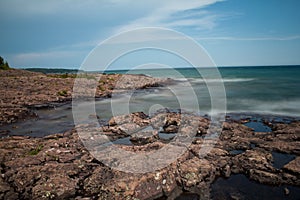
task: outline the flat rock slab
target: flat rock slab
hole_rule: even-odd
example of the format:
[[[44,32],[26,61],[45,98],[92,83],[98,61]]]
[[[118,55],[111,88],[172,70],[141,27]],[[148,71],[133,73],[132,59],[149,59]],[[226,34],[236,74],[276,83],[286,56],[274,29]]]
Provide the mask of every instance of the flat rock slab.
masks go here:
[[[252,180],[265,184],[278,185],[286,184],[300,187],[299,174],[299,141],[291,139],[299,136],[299,132],[290,130],[298,126],[300,122],[296,122],[277,127],[276,132],[264,133],[257,133],[242,124],[233,122],[225,123],[222,133],[217,141],[203,137],[197,137],[188,145],[172,140],[168,143],[157,138],[157,130],[173,125],[178,127],[180,138],[189,138],[192,133],[182,133],[186,131],[195,131],[196,136],[200,129],[202,136],[210,135],[206,130],[209,125],[209,120],[196,116],[191,115],[187,117],[179,113],[170,113],[160,114],[150,117],[140,113],[135,113],[128,116],[119,117],[126,119],[125,123],[118,124],[112,119],[109,126],[96,129],[88,129],[87,125],[85,130],[92,130],[83,141],[92,141],[90,145],[96,148],[104,143],[96,143],[104,135],[113,140],[127,135],[117,131],[122,126],[135,124],[140,127],[147,126],[153,127],[153,131],[144,132],[139,131],[130,137],[136,137],[136,141],[144,141],[132,146],[119,144],[115,146],[121,150],[138,154],[147,154],[166,147],[171,144],[181,146],[186,150],[176,159],[168,165],[155,171],[144,173],[127,173],[105,165],[90,154],[79,137],[76,128],[61,134],[52,135],[42,138],[34,138],[18,136],[9,137],[0,139],[0,199],[112,199],[154,199],[162,197],[173,199],[177,197],[182,190],[191,192],[203,199],[210,199],[210,185],[219,177],[228,177],[232,174],[243,174]],[[297,157],[280,169],[274,168],[272,153],[275,150],[288,154],[292,154]],[[207,148],[211,144],[213,145],[208,153],[199,157],[202,148]],[[243,150],[238,154],[230,154],[234,150]],[[200,126],[195,128],[185,128],[193,125]],[[275,136],[284,134],[284,139]],[[127,163],[132,167],[135,163]],[[168,155],[163,158],[168,160]]]

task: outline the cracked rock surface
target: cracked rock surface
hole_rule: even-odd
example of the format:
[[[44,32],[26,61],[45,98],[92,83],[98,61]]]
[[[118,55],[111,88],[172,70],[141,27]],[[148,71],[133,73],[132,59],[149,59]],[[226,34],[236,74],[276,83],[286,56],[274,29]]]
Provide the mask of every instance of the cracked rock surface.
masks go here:
[[[300,186],[299,176],[300,172],[299,161],[300,133],[298,129],[300,122],[296,121],[289,124],[278,124],[273,126],[273,131],[262,133],[256,132],[240,123],[236,122],[224,122],[222,132],[218,140],[214,141],[208,137],[210,133],[208,129],[210,120],[202,117],[170,112],[164,112],[150,117],[142,113],[134,113],[129,115],[112,118],[106,126],[95,128],[90,125],[85,125],[61,134],[52,135],[41,138],[32,138],[24,136],[13,136],[0,139],[0,199],[158,199],[175,199],[183,190],[198,194],[201,199],[210,199],[211,184],[219,177],[228,177],[233,174],[244,174],[250,179],[260,183],[271,185],[279,185],[284,184]],[[183,146],[185,150],[175,159],[164,167],[147,173],[130,173],[118,170],[114,166],[121,164],[112,160],[110,166],[105,165],[100,161],[94,158],[83,144],[87,144],[94,148],[101,146],[104,136],[112,141],[127,137],[135,138],[135,144],[118,144],[114,145],[120,150],[137,154],[147,153],[161,149],[171,144],[175,146]],[[281,168],[275,168],[273,164],[274,160],[272,152],[278,152],[284,154],[292,154],[296,157]],[[168,130],[168,126],[172,126],[171,134],[175,133],[177,137],[168,141],[160,139],[157,130]],[[213,144],[212,148],[206,155],[200,155],[201,149],[209,145]],[[86,132],[86,137],[81,139],[77,133],[79,129]],[[145,126],[151,126],[153,131],[142,131]],[[191,143],[186,143],[186,139],[192,137]],[[136,163],[127,163],[129,167],[133,167]],[[155,135],[155,140],[144,138],[153,138]],[[117,118],[121,119],[120,125]],[[143,132],[148,134],[143,137]],[[121,129],[126,125],[127,129]],[[164,155],[166,160],[169,158]],[[173,152],[169,152],[171,156]]]

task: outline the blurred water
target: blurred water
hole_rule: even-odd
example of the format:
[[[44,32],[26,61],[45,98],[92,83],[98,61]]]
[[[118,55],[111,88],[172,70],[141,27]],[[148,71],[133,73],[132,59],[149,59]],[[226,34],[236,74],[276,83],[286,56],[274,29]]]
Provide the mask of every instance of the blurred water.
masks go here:
[[[189,84],[192,86],[197,95],[200,107],[203,112],[209,112],[211,108],[210,97],[206,83],[213,82],[223,82],[225,87],[227,100],[227,112],[253,112],[267,114],[275,114],[293,116],[299,116],[300,112],[300,66],[277,66],[267,67],[222,67],[218,69],[223,79],[216,79],[213,73],[213,70],[208,68],[200,69],[200,73],[206,74],[206,77],[212,77],[205,81],[201,75],[195,68],[181,69],[175,69],[135,70],[127,72],[128,71],[112,71],[115,73],[123,73],[146,74],[156,77],[170,77],[178,81],[178,88],[184,91]],[[163,98],[166,93],[163,92],[158,94]],[[169,99],[165,98],[168,102]]]
[[[114,115],[143,111],[145,114],[152,115],[155,111],[165,107],[174,110],[181,109],[191,111],[199,111],[201,115],[207,114],[211,114],[211,97],[206,83],[224,83],[227,101],[227,112],[242,113],[250,113],[268,114],[292,116],[300,117],[300,67],[294,66],[279,66],[275,67],[231,67],[218,68],[223,79],[216,79],[212,69],[205,68],[200,70],[201,73],[206,74],[206,82],[195,68],[183,69],[163,69],[124,71],[111,71],[105,73],[118,73],[147,74],[156,77],[168,77],[176,80],[174,84],[163,87],[138,90],[123,94],[113,94],[112,98],[96,100],[95,102],[96,113],[103,121],[107,120]],[[67,104],[55,109],[35,110],[39,116],[39,120],[31,120],[4,127],[0,127],[0,130],[9,130],[16,135],[21,135],[42,136],[66,131],[74,126],[72,108],[71,104]],[[86,113],[87,108],[90,106],[91,102],[83,102],[80,106],[81,110],[75,114],[82,118],[83,122],[89,120],[89,115],[94,113]],[[217,103],[222,103],[221,99],[215,99]],[[195,97],[198,102],[195,108]],[[213,111],[218,113],[218,110]]]

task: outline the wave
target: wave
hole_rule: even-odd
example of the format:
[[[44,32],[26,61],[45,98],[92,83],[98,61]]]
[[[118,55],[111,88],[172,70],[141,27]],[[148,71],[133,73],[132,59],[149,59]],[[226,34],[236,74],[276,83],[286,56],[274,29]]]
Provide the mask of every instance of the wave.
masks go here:
[[[199,78],[178,78],[174,80],[178,81],[183,82],[189,81],[187,82],[200,83],[220,83],[224,82],[222,83],[229,82],[247,82],[257,80],[253,78],[231,78],[215,79],[206,79],[206,80]]]
[[[228,104],[229,103],[227,112],[252,112],[264,114],[284,115],[287,116],[300,116],[300,99],[289,100],[269,101],[265,101],[253,99],[240,99],[235,101],[231,99],[227,100]]]

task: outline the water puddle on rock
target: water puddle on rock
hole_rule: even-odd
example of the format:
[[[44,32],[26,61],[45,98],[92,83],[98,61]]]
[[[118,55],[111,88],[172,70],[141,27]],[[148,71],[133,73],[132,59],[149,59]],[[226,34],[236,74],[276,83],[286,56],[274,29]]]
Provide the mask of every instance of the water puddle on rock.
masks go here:
[[[279,169],[281,169],[284,165],[288,164],[291,161],[295,159],[296,157],[295,155],[280,153],[276,152],[272,152],[273,162],[273,167]]]
[[[73,117],[71,109],[72,108],[71,104],[66,104],[55,108],[47,109],[47,108],[35,110],[38,115],[38,119],[30,119],[23,122],[19,122],[8,125],[2,126],[1,125],[0,130],[7,130],[9,131],[8,135],[24,135],[34,137],[41,137],[52,134],[57,133],[62,133],[73,128],[74,126]]]
[[[171,199],[178,200],[200,200],[200,198],[198,194],[187,192],[182,192],[179,196],[170,198],[169,196],[169,198],[164,196],[156,199],[154,200],[167,200]]]
[[[245,150],[232,150],[228,152],[232,155],[237,155],[241,154],[245,152]]]
[[[126,138],[121,138],[113,141],[112,143],[114,144],[125,145],[129,145],[127,146],[133,145],[131,141],[130,142],[130,137],[124,137]]]
[[[181,195],[174,199],[177,200],[197,200],[201,199],[199,197],[199,195],[193,193],[183,192]]]
[[[272,186],[260,184],[256,182],[249,180],[245,175],[239,174],[237,175],[232,175],[227,179],[223,178],[219,178],[213,183],[211,192],[211,196],[213,200],[221,200],[244,199],[254,200],[269,199],[273,199],[271,200],[279,199],[300,200],[300,189],[299,187],[283,185],[281,186]]]
[[[272,129],[263,123],[258,121],[249,121],[251,122],[244,123],[244,125],[250,128],[251,128],[256,132],[271,132],[272,130]]]
[[[176,135],[177,134],[167,133],[161,133],[160,131],[159,136],[159,138],[163,140],[172,140]]]

